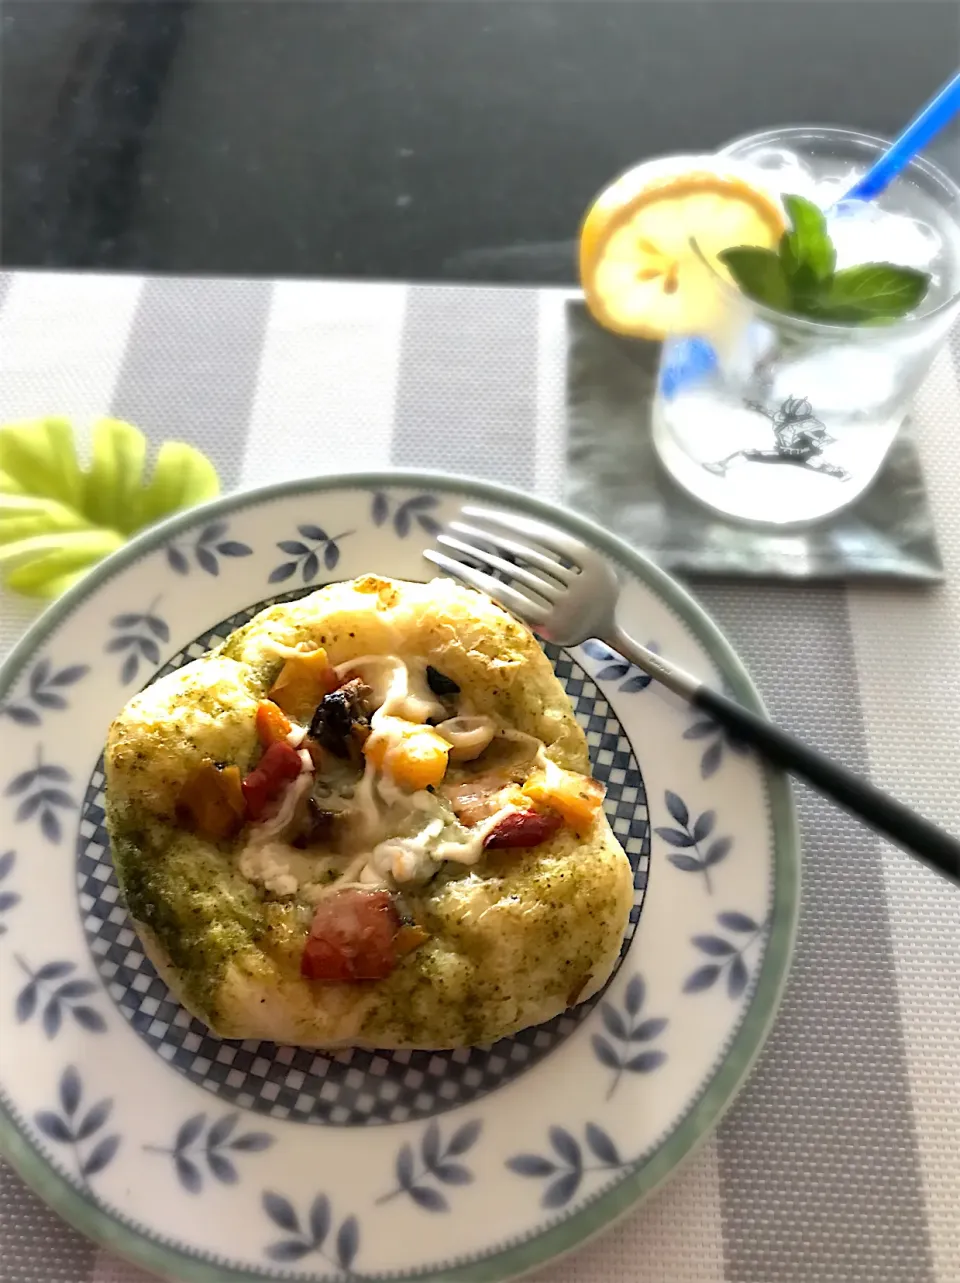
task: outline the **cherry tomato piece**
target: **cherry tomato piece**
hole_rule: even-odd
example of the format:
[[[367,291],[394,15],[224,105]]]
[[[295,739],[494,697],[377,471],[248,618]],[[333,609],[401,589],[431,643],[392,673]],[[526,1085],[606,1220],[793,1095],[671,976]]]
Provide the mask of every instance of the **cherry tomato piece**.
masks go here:
[[[484,839],[484,849],[532,848],[539,845],[559,829],[563,821],[561,816],[555,812],[547,811],[543,812],[532,810],[514,811],[502,819]]]
[[[266,749],[257,766],[244,778],[242,786],[247,818],[254,821],[262,818],[267,808],[279,795],[287,784],[300,774],[302,763],[298,752],[285,741],[276,741]]]

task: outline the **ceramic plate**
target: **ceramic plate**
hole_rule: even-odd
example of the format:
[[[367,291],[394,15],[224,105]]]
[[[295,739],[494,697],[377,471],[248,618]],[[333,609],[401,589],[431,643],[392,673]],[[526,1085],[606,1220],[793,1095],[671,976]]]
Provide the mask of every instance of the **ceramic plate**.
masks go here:
[[[711,1130],[744,1079],[770,1025],[788,968],[798,907],[799,855],[788,785],[720,731],[599,644],[550,653],[590,743],[594,772],[607,786],[607,811],[634,869],[635,902],[616,974],[599,998],[495,1045],[441,1053],[346,1051],[332,1055],[263,1043],[220,1041],[177,1005],[144,956],[119,896],[103,825],[103,742],[109,721],[137,688],[203,653],[267,604],[370,571],[418,580],[430,577],[420,552],[466,499],[483,500],[552,519],[611,556],[623,572],[622,620],[640,638],[759,709],[748,675],[715,627],[674,582],[627,547],[584,520],[511,492],[469,481],[397,472],[298,482],[227,498],[167,522],[119,551],[47,612],[11,657],[0,675],[0,1131],[4,1150],[28,1182],[79,1229],[146,1267],[179,1279],[507,1279],[577,1245],[655,1188]]]

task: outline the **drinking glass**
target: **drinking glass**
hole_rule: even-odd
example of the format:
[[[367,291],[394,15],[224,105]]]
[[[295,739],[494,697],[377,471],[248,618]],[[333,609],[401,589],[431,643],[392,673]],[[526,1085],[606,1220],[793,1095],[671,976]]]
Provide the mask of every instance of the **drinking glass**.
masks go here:
[[[785,128],[743,138],[730,144],[719,154],[749,168],[767,190],[805,195],[826,210],[839,267],[883,261],[922,269],[931,275],[930,289],[917,312],[897,321],[867,325],[825,324],[779,313],[748,298],[719,273],[703,265],[715,295],[711,330],[698,338],[670,338],[664,343],[652,413],[653,441],[664,466],[681,486],[713,509],[740,520],[773,525],[803,524],[829,516],[857,499],[874,480],[906,416],[912,398],[960,308],[960,188],[927,159],[915,160],[876,202],[836,203],[887,146],[883,140],[835,128]]]

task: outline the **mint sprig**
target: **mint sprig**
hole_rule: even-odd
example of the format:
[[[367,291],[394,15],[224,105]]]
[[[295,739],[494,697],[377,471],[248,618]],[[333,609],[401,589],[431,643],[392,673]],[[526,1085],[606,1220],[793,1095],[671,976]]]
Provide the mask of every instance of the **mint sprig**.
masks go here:
[[[822,211],[810,201],[798,195],[784,195],[783,201],[791,226],[782,234],[777,251],[744,245],[721,251],[719,257],[743,292],[751,298],[778,311],[822,322],[845,324],[870,324],[898,319],[916,308],[927,293],[931,276],[916,269],[888,263],[869,263],[836,271],[836,252]]]

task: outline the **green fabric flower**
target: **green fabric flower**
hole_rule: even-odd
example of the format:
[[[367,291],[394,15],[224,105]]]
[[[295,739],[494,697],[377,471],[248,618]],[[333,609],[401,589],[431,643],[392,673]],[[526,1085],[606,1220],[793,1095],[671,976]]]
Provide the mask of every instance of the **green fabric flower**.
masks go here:
[[[6,587],[25,595],[53,599],[82,577],[93,565],[124,544],[131,535],[172,513],[217,496],[220,487],[216,470],[204,453],[182,442],[165,442],[160,449],[148,481],[144,479],[147,445],[144,435],[130,423],[103,418],[93,426],[90,466],[80,466],[72,424],[65,419],[49,418],[0,427],[0,576]]]

